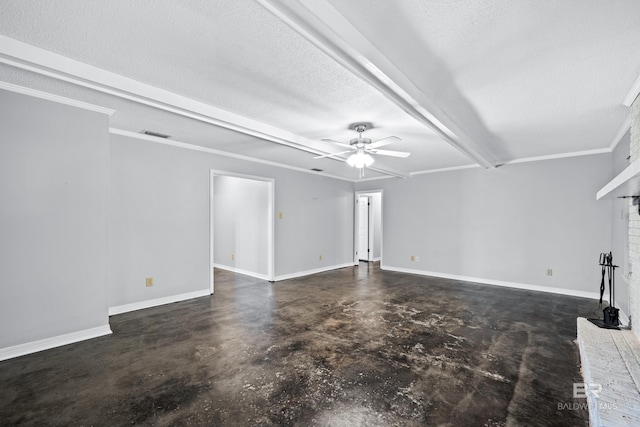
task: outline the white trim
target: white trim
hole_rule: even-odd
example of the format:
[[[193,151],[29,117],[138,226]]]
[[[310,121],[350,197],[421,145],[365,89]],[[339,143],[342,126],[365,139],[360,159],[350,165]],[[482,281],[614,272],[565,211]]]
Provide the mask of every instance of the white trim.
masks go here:
[[[460,170],[478,168],[482,168],[482,166],[478,164],[467,165],[457,166],[427,170],[418,171],[414,172],[409,172],[409,178],[416,175],[436,173],[453,171]],[[383,176],[379,177],[376,177],[357,179],[354,182],[358,183],[363,182],[394,178],[393,176]]]
[[[112,332],[108,323],[101,326],[61,335],[49,338],[0,349],[0,361],[6,360],[17,357],[50,349],[70,344],[111,334]]]
[[[504,281],[451,274],[411,269],[406,268],[381,265],[381,270],[385,270],[426,276],[436,277],[475,283],[493,285],[527,290],[536,291],[580,297],[592,299],[599,299],[599,294],[596,292],[588,292],[569,289],[543,286],[513,282]]]
[[[373,259],[373,262],[379,262],[381,261],[381,257],[377,257]]]
[[[268,272],[265,280],[274,281],[275,271],[275,179],[266,177],[252,175],[212,169],[210,172],[210,183],[211,187],[210,202],[210,232],[211,274],[213,274],[214,258],[214,209],[214,181],[215,176],[226,176],[254,180],[268,183],[268,195],[267,218],[268,227],[267,234],[267,258]]]
[[[357,253],[357,249],[359,244],[359,215],[357,201],[361,196],[380,194],[380,219],[381,223],[380,236],[380,256],[378,260],[382,259],[383,254],[384,216],[383,218],[384,204],[384,189],[374,189],[372,190],[359,190],[354,192],[354,219],[353,226],[354,230],[353,249],[353,265],[358,266],[360,261],[359,256]],[[375,262],[375,259],[371,260]]]
[[[609,148],[610,151],[613,152],[617,146],[621,141],[631,126],[631,117],[627,116],[626,120],[618,131],[611,144]]]
[[[126,304],[109,308],[109,316],[111,316],[133,311],[154,307],[158,306],[187,300],[206,296],[210,296],[210,289],[208,288],[204,290],[196,291],[149,300]]]
[[[252,277],[262,280],[269,281],[268,275],[258,273],[246,270],[220,264],[214,262],[213,267],[219,269],[224,270]]]
[[[115,110],[83,102],[53,94],[25,87],[2,81],[0,81],[0,89],[22,94],[25,95],[50,101],[61,104],[67,105],[86,110],[104,114],[110,116],[115,113]]]
[[[610,148],[604,148],[580,151],[532,157],[527,157],[503,161],[497,163],[497,167],[513,164],[534,162],[591,155],[604,154],[611,153],[623,137],[626,131],[630,126],[630,119],[629,117],[614,139]],[[453,171],[469,169],[482,168],[482,166],[475,164],[467,165],[457,166],[412,172],[408,173],[410,177],[418,175]],[[392,176],[384,176],[380,177],[376,177],[360,179],[355,180],[356,183],[361,182],[393,178]]]
[[[506,161],[499,163],[502,165],[507,165],[512,164],[533,162],[575,157],[591,155],[604,154],[612,152],[610,148],[602,148],[600,149],[596,149],[573,152],[539,156],[523,158],[515,159]]]
[[[624,105],[627,107],[631,107],[631,106],[640,93],[640,76],[638,76],[638,78],[625,98],[623,102],[623,106]]]
[[[0,35],[0,62],[21,69],[94,90],[175,114],[297,149],[317,155],[328,154],[320,143],[268,124],[234,113],[210,105],[97,67]],[[404,177],[397,172],[375,168],[379,172]]]
[[[410,79],[391,61],[383,54],[363,35],[354,27],[352,23],[326,0],[303,0],[296,2],[286,2],[282,0],[258,0],[256,1],[365,83],[376,89],[405,112],[433,130],[447,142],[486,168],[496,167],[493,156],[487,148],[474,140]]]
[[[210,170],[209,181],[210,191],[209,196],[209,225],[210,229],[209,238],[209,247],[210,251],[209,260],[209,286],[210,294],[213,295],[215,290],[214,259],[215,259],[214,252],[214,196],[215,198],[214,184],[215,172],[212,170]]]
[[[353,179],[345,178],[323,172],[318,172],[307,169],[266,160],[259,159],[243,155],[226,152],[215,149],[192,144],[138,133],[121,129],[110,127],[109,132],[110,134],[123,136],[132,138],[161,144],[189,150],[203,152],[220,156],[228,157],[251,162],[302,172],[314,175],[318,175],[349,182],[355,182]]]
[[[445,172],[460,170],[467,169],[479,168],[482,166],[474,164],[473,164],[471,165],[454,166],[452,167],[440,168],[436,169],[413,172],[410,174],[411,176],[425,174]]]
[[[352,262],[342,264],[330,266],[309,270],[286,274],[284,275],[276,276],[274,281],[279,281],[284,280],[306,276],[324,272],[348,267],[352,267],[354,266]]]
[[[275,142],[293,146],[317,154],[325,154],[302,144],[308,141],[298,136],[266,124],[186,97],[70,58],[5,36],[0,35],[0,62],[81,86],[170,112]]]
[[[374,181],[383,179],[400,178],[405,179],[411,176],[410,174],[408,177],[404,177],[386,176],[373,177],[367,178],[363,178],[355,179],[354,182],[361,182]]]

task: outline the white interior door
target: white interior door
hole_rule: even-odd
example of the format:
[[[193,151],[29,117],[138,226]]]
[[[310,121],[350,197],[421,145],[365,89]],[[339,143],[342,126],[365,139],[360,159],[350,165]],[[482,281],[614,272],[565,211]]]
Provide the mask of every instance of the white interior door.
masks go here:
[[[370,249],[369,228],[369,212],[370,198],[365,196],[366,197],[360,197],[358,203],[358,210],[359,214],[358,223],[359,223],[358,256],[359,260],[369,261],[371,248]]]

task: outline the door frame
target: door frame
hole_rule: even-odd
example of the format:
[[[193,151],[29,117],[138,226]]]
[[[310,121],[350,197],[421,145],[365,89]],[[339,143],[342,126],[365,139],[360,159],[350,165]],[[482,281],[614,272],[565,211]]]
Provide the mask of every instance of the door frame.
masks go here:
[[[358,202],[357,206],[358,212],[358,244],[356,250],[358,253],[358,260],[370,262],[373,261],[373,257],[374,227],[372,226],[374,217],[373,212],[373,196],[369,195],[361,195],[357,198]],[[367,252],[365,258],[362,258],[362,254],[360,253],[361,247],[361,240],[360,229],[362,217],[362,207],[359,203],[366,200],[367,206]]]
[[[267,265],[268,269],[267,274],[267,280],[273,283],[275,275],[275,213],[275,179],[271,178],[218,170],[210,169],[210,210],[209,214],[210,222],[209,244],[210,256],[209,270],[210,278],[210,293],[214,294],[214,197],[214,178],[217,176],[224,176],[240,178],[266,182],[268,187],[267,225],[268,223],[267,236],[267,252],[268,256]]]
[[[380,220],[381,224],[380,235],[380,264],[382,267],[383,257],[383,235],[384,219],[383,215],[384,199],[384,193],[382,189],[378,189],[376,190],[356,191],[354,194],[354,223],[353,246],[353,262],[354,266],[359,266],[359,260],[358,250],[359,242],[359,216],[358,201],[360,197],[369,196],[376,194],[380,194]],[[371,215],[370,214],[369,223],[369,237],[373,243],[375,237],[373,234],[374,227],[372,227]],[[370,259],[374,260],[373,251],[372,251]],[[374,246],[371,242],[369,246]]]

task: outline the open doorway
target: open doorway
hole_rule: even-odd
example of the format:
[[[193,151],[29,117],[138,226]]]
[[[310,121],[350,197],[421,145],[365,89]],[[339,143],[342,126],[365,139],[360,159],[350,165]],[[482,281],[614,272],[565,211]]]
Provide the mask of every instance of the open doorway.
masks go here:
[[[382,260],[382,202],[383,190],[371,190],[369,191],[359,191],[355,193],[354,230],[354,265],[358,265],[360,261],[370,262]]]
[[[211,170],[210,179],[210,291],[214,293],[214,268],[220,268],[270,281],[274,281],[274,180],[269,178]]]

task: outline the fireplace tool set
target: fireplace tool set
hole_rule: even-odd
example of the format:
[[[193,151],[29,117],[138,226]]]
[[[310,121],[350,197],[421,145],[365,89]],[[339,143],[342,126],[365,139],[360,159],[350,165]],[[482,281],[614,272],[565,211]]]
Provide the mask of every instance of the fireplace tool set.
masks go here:
[[[599,307],[603,313],[603,319],[595,318],[587,318],[590,322],[601,328],[612,329],[619,329],[619,309],[614,307],[615,295],[615,269],[619,267],[613,264],[612,252],[608,253],[601,253],[599,259],[599,264],[602,270],[602,275],[600,287],[600,292]],[[609,294],[609,305],[603,309],[602,308],[603,302],[603,297],[605,290],[605,276],[608,276]]]

